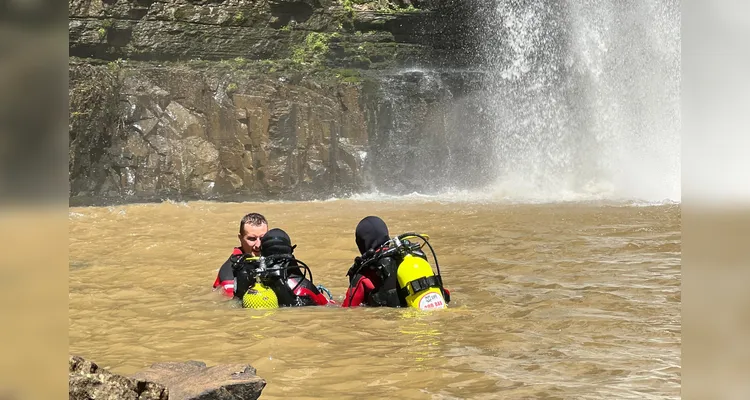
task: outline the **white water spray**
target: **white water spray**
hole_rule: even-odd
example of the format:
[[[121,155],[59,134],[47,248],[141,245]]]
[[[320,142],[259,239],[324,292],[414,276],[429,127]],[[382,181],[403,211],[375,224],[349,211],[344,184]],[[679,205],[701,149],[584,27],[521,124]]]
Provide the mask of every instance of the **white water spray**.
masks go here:
[[[487,98],[494,121],[488,136],[495,138],[498,177],[492,188],[495,197],[514,200],[553,201],[597,199],[663,201],[680,201],[680,7],[678,2],[670,0],[604,1],[569,0],[560,2],[498,0],[488,14],[483,50],[486,65],[492,77]]]

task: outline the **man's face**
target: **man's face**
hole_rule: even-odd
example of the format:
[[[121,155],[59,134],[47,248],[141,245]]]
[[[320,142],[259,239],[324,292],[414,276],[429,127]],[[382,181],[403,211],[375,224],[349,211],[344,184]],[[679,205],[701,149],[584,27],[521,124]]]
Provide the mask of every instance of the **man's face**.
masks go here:
[[[261,239],[268,230],[268,226],[264,224],[257,226],[246,223],[243,227],[243,233],[238,235],[241,243],[241,247],[244,253],[256,256],[260,255]]]

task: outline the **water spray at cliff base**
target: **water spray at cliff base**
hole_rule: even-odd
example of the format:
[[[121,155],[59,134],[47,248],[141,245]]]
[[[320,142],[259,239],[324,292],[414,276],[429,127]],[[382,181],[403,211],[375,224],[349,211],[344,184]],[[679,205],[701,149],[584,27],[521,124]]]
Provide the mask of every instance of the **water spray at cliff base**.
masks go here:
[[[452,132],[454,142],[474,151],[491,148],[492,158],[474,155],[469,151],[451,156],[473,159],[469,174],[486,178],[487,183],[480,188],[461,188],[459,182],[447,182],[433,197],[448,200],[543,202],[600,200],[648,202],[680,202],[680,120],[680,2],[648,0],[633,2],[572,0],[560,2],[535,1],[499,1],[484,7],[480,51],[486,80],[477,100],[485,121],[479,125],[463,114],[462,132]],[[387,191],[376,187],[376,193],[356,198],[382,198]],[[414,193],[412,198],[426,195]]]

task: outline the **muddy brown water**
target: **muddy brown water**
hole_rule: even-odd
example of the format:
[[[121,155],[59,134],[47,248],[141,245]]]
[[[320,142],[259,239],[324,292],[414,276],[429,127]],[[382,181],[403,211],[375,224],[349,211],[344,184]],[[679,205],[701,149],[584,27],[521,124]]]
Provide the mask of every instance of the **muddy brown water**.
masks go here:
[[[559,398],[572,399],[630,398],[634,399],[679,398],[681,382],[681,221],[679,204],[653,205],[582,203],[538,204],[471,203],[412,199],[391,201],[348,200],[278,203],[222,203],[202,202],[147,204],[69,209],[69,350],[116,372],[128,375],[159,361],[201,360],[208,364],[249,362],[267,382],[261,399],[312,399],[385,397],[419,399]],[[430,234],[446,285],[454,294],[449,309],[424,313],[406,309],[317,307],[279,309],[270,311],[242,309],[211,290],[216,271],[235,245],[238,221],[246,212],[266,214],[271,226],[284,228],[297,246],[295,254],[312,268],[315,283],[328,287],[339,304],[347,287],[346,272],[356,254],[353,231],[360,218],[378,214],[387,222],[392,234],[414,231]]]

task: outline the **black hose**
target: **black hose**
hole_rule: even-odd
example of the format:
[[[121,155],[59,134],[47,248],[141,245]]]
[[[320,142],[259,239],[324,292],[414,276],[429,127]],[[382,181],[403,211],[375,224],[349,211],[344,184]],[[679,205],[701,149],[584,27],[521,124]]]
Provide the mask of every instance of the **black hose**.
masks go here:
[[[437,259],[436,254],[433,248],[427,239],[423,235],[416,233],[405,233],[403,234],[398,236],[399,240],[401,240],[406,237],[410,236],[414,236],[418,237],[424,241],[427,245],[432,253],[435,264],[437,270],[437,274],[438,276],[442,275],[440,273],[439,264]]]
[[[412,236],[417,237],[424,241],[427,245],[432,253],[435,264],[437,270],[437,274],[442,284],[442,277],[440,277],[440,269],[436,254],[428,239],[421,234],[410,232],[412,233],[405,233],[398,236],[400,241],[407,237]],[[379,254],[375,257],[370,258],[364,261],[356,268],[355,272],[351,275],[352,277],[359,273],[363,268],[374,262],[382,257],[386,257],[395,252],[400,251],[400,248],[391,248],[382,253]],[[358,288],[359,288],[358,282],[355,282],[354,289],[348,299],[350,306]],[[349,288],[352,288],[352,283],[350,282]]]
[[[314,287],[313,278],[311,270],[304,262],[295,259],[295,261],[299,264],[308,272],[310,276],[309,280],[312,286]],[[306,277],[305,272],[303,272],[303,279],[299,279],[296,285],[292,288],[292,292],[293,292],[299,287]],[[287,269],[291,269],[296,267],[290,266],[288,266]],[[296,268],[300,268],[300,265],[297,265]]]
[[[310,267],[302,261],[290,255],[282,254],[277,254],[275,255],[270,255],[265,257],[268,263],[274,264],[273,263],[280,260],[284,261],[295,262],[295,265],[288,265],[281,267],[276,267],[266,268],[264,272],[266,274],[273,272],[285,270],[298,269],[302,271],[302,279],[298,280],[297,284],[291,289],[293,293],[300,285],[307,278],[308,273],[309,275],[309,280],[314,287],[313,275]],[[257,272],[256,275],[260,275]]]

